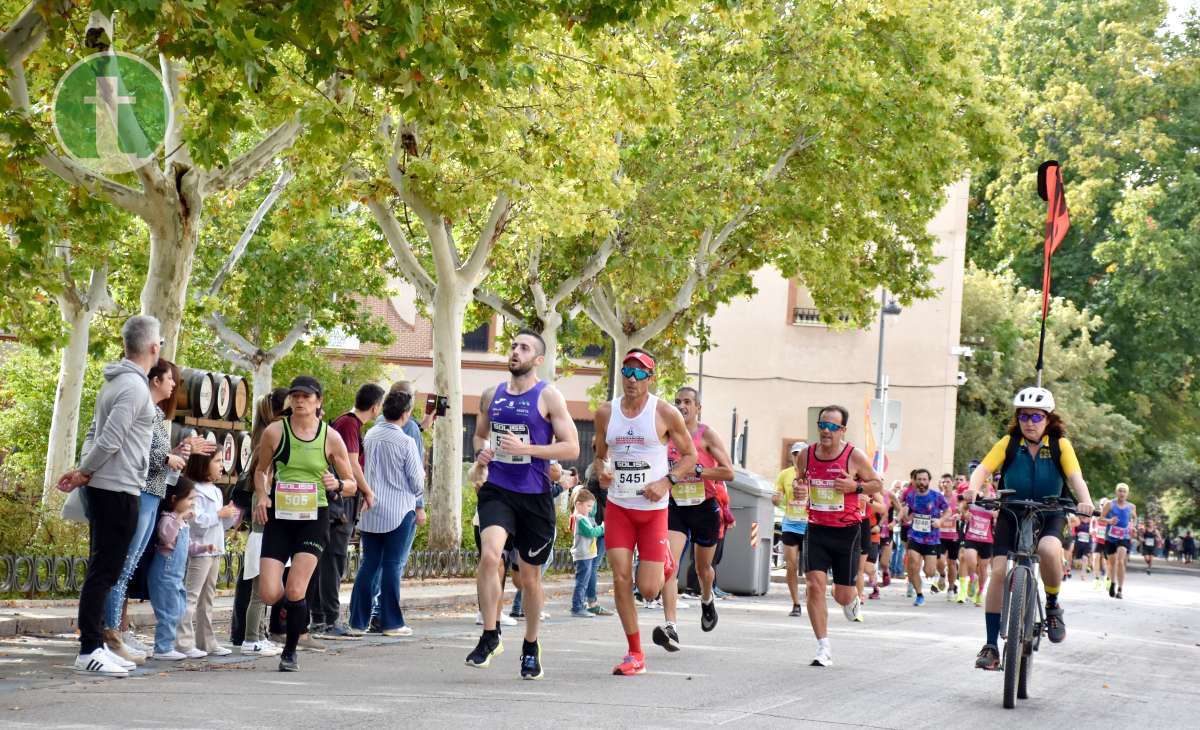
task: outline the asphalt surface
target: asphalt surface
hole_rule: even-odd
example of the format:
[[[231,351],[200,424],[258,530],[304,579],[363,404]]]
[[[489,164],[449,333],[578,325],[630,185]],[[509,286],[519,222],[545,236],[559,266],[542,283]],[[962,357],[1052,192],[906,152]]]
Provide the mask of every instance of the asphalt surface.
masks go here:
[[[850,727],[883,728],[1130,726],[1158,729],[1200,727],[1200,569],[1168,567],[1150,576],[1131,569],[1123,601],[1112,600],[1076,578],[1063,589],[1069,638],[1063,645],[1044,643],[1035,660],[1031,697],[1013,710],[1001,709],[1001,673],[975,671],[972,660],[983,640],[982,609],[931,596],[923,608],[913,608],[898,580],[867,605],[864,624],[848,624],[836,608],[831,612],[832,668],[809,667],[816,646],[806,617],[790,618],[786,587],[774,584],[770,596],[719,601],[720,623],[712,634],[701,633],[697,601],[681,613],[682,652],[668,655],[648,640],[661,611],[641,610],[649,671],[638,677],[614,677],[609,673],[626,649],[617,618],[573,619],[562,600],[553,601],[543,635],[544,680],[533,682],[519,679],[520,627],[505,630],[505,652],[485,671],[467,668],[463,661],[478,637],[472,611],[408,614],[415,637],[331,643],[327,654],[301,652],[299,673],[280,674],[273,659],[228,659],[167,664],[152,662],[128,679],[83,678],[69,670],[77,645],[67,637],[21,638],[0,643],[0,726],[11,728],[121,727],[221,728],[432,727],[444,728],[595,727]]]

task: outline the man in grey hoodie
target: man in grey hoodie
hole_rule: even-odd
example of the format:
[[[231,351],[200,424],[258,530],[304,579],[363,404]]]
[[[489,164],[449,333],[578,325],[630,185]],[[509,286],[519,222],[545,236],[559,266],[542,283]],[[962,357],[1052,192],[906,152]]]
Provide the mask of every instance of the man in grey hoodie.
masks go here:
[[[63,491],[84,487],[83,499],[89,522],[90,552],[86,577],[80,593],[78,620],[81,648],[74,667],[80,671],[121,676],[133,666],[105,649],[102,636],[104,604],[120,573],[137,523],[140,488],[146,483],[152,427],[155,413],[148,385],[147,372],[157,363],[162,344],[159,321],[152,317],[139,315],[128,319],[122,329],[125,359],[104,368],[105,382],[97,395],[93,419],[85,438],[78,468],[60,477],[58,488]]]

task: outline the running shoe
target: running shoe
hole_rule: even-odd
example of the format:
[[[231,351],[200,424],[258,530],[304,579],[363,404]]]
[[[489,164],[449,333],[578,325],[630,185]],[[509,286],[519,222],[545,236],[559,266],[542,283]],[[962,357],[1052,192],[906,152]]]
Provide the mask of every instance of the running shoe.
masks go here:
[[[1055,606],[1046,608],[1046,623],[1047,635],[1051,642],[1056,643],[1060,643],[1065,639],[1066,633],[1065,623],[1063,619],[1064,610],[1059,604]]]
[[[977,656],[975,663],[975,668],[990,671],[998,671],[1001,667],[1000,658],[998,648],[990,644],[986,644],[980,651]]]
[[[891,583],[891,574],[885,571],[883,574],[882,583],[882,587],[888,587]]]
[[[915,599],[913,605],[917,607],[923,606],[925,602],[925,598],[923,594],[917,594]]]
[[[862,622],[861,611],[861,602],[856,595],[854,599],[849,605],[842,606],[843,613],[846,619],[851,622]]]
[[[877,585],[868,596],[868,600],[876,600],[880,598],[880,593],[879,588]]]
[[[208,653],[195,647],[194,647],[183,652],[188,659],[198,659],[206,657]]]
[[[1094,583],[1093,587],[1094,591],[1101,591],[1101,578],[1097,576],[1094,579]]]
[[[967,595],[966,591],[957,591],[957,600],[956,598],[958,604],[965,604],[967,600]]]
[[[382,631],[382,635],[390,638],[412,636],[413,634],[413,629],[409,626],[406,625],[390,629],[385,629]]]
[[[354,640],[361,639],[363,634],[342,623],[338,623],[331,626],[327,627],[320,638],[332,640]]]
[[[800,604],[794,604],[790,613],[789,614],[790,617],[800,617],[802,614],[802,608]]]
[[[599,616],[610,616],[614,615],[614,612],[598,604],[587,607],[587,610],[594,615]]]
[[[525,614],[523,610],[513,608],[509,615],[511,618],[516,619],[525,618]]]
[[[829,667],[833,666],[833,661],[830,647],[819,645],[815,656],[810,665],[816,667]]]
[[[521,661],[521,675],[522,679],[531,680],[536,680],[544,677],[544,673],[540,661],[540,642],[533,642],[532,645],[527,642],[523,642]]]
[[[1123,599],[1123,589],[1118,589],[1115,596],[1116,599]]]
[[[912,598],[914,594],[914,589],[912,583],[908,582],[906,585],[906,598]]]
[[[586,609],[573,609],[570,613],[571,617],[581,618],[585,618],[590,619],[595,617],[595,614]]]
[[[257,641],[255,642],[249,642],[243,645],[241,649],[241,655],[246,656],[277,656],[282,653],[281,649],[270,642],[266,641]]]
[[[722,590],[718,587],[714,585],[712,591],[715,598],[724,599],[729,598],[730,594]]]
[[[186,657],[183,653],[173,650],[166,652],[156,652],[152,654],[152,659],[160,661],[179,661],[185,659]]]
[[[124,646],[117,631],[110,629],[105,629],[102,633],[106,649],[112,654],[118,657],[123,667],[127,664],[132,665],[126,668],[132,668],[144,663],[146,658],[144,654],[132,653]]]
[[[983,604],[983,598],[981,595],[977,595],[974,599],[974,605],[977,607],[981,607]]]
[[[326,647],[321,643],[317,641],[309,634],[302,634],[298,640],[297,647],[301,650],[318,652],[322,653],[326,651]]]
[[[935,594],[939,593],[941,589],[939,587],[936,581],[929,582],[929,587],[931,594]]]
[[[512,617],[512,616],[501,613],[500,618],[499,616],[498,624],[502,626],[514,626],[518,625],[517,619]],[[524,615],[522,612],[521,616],[523,619]]]
[[[718,615],[715,606],[715,599],[711,599],[708,603],[701,602],[701,621],[700,623],[702,631],[709,632],[713,630],[718,622]]]
[[[466,659],[466,665],[471,667],[480,668],[485,668],[489,666],[491,659],[503,653],[503,645],[498,636],[491,640],[486,633],[480,638],[474,650],[470,653]]]
[[[652,633],[652,639],[654,643],[669,652],[676,652],[680,650],[679,639],[676,629],[668,624],[655,627]]]
[[[143,643],[136,634],[131,631],[125,631],[120,634],[121,643],[132,653],[139,653],[145,656],[150,656],[153,652],[153,648]]]
[[[613,671],[613,675],[622,676],[631,676],[645,673],[645,663],[644,654],[631,652],[624,657],[621,663],[614,667]]]
[[[1110,597],[1115,597],[1116,593],[1116,586],[1114,582],[1110,581],[1108,583],[1108,592]]]
[[[217,645],[208,651],[210,656],[227,656],[233,653],[232,650],[221,645]]]
[[[285,653],[280,656],[280,660],[278,668],[280,672],[293,672],[298,671],[298,664],[294,653],[289,655]]]
[[[946,598],[947,602],[953,602],[956,600],[957,592],[957,587],[952,584],[946,594]]]
[[[79,672],[108,676],[127,677],[130,671],[124,666],[118,663],[111,654],[101,646],[89,654],[80,654],[74,662],[73,669]]]

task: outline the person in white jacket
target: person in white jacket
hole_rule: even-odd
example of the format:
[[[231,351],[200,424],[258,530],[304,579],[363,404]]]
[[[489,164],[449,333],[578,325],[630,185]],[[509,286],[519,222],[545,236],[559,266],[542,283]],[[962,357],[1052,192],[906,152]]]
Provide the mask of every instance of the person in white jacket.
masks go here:
[[[213,603],[222,557],[225,552],[225,529],[238,521],[238,509],[232,505],[224,505],[224,493],[215,483],[223,474],[222,462],[211,454],[192,454],[184,472],[195,484],[193,513],[189,521],[191,543],[210,546],[209,551],[189,556],[185,580],[188,606],[177,628],[176,650],[193,660],[207,655],[222,656],[230,654],[231,650],[217,642],[213,628]]]

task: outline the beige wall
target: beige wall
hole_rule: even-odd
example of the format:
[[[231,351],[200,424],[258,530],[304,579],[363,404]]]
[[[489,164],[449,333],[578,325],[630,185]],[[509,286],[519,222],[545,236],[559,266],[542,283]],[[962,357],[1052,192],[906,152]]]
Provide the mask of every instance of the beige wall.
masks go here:
[[[808,437],[807,408],[838,402],[850,411],[849,441],[865,447],[866,408],[874,390],[879,334],[877,321],[870,329],[834,332],[823,326],[791,324],[788,281],[774,269],[762,269],[753,276],[758,294],[723,306],[711,320],[713,347],[704,357],[702,418],[728,441],[733,409],[737,409],[740,433],[742,419],[750,419],[748,469],[772,477],[779,469],[783,442]],[[968,184],[965,180],[947,188],[947,204],[927,227],[937,238],[936,253],[944,259],[933,268],[933,286],[941,290],[934,298],[917,302],[887,322],[884,371],[890,378],[890,398],[903,402],[902,449],[889,456],[888,480],[906,476],[909,470],[921,466],[938,472],[952,469],[958,358],[950,352],[958,344],[965,252]],[[686,362],[695,380],[700,363],[693,353]],[[804,307],[805,293],[800,291],[798,304]]]

